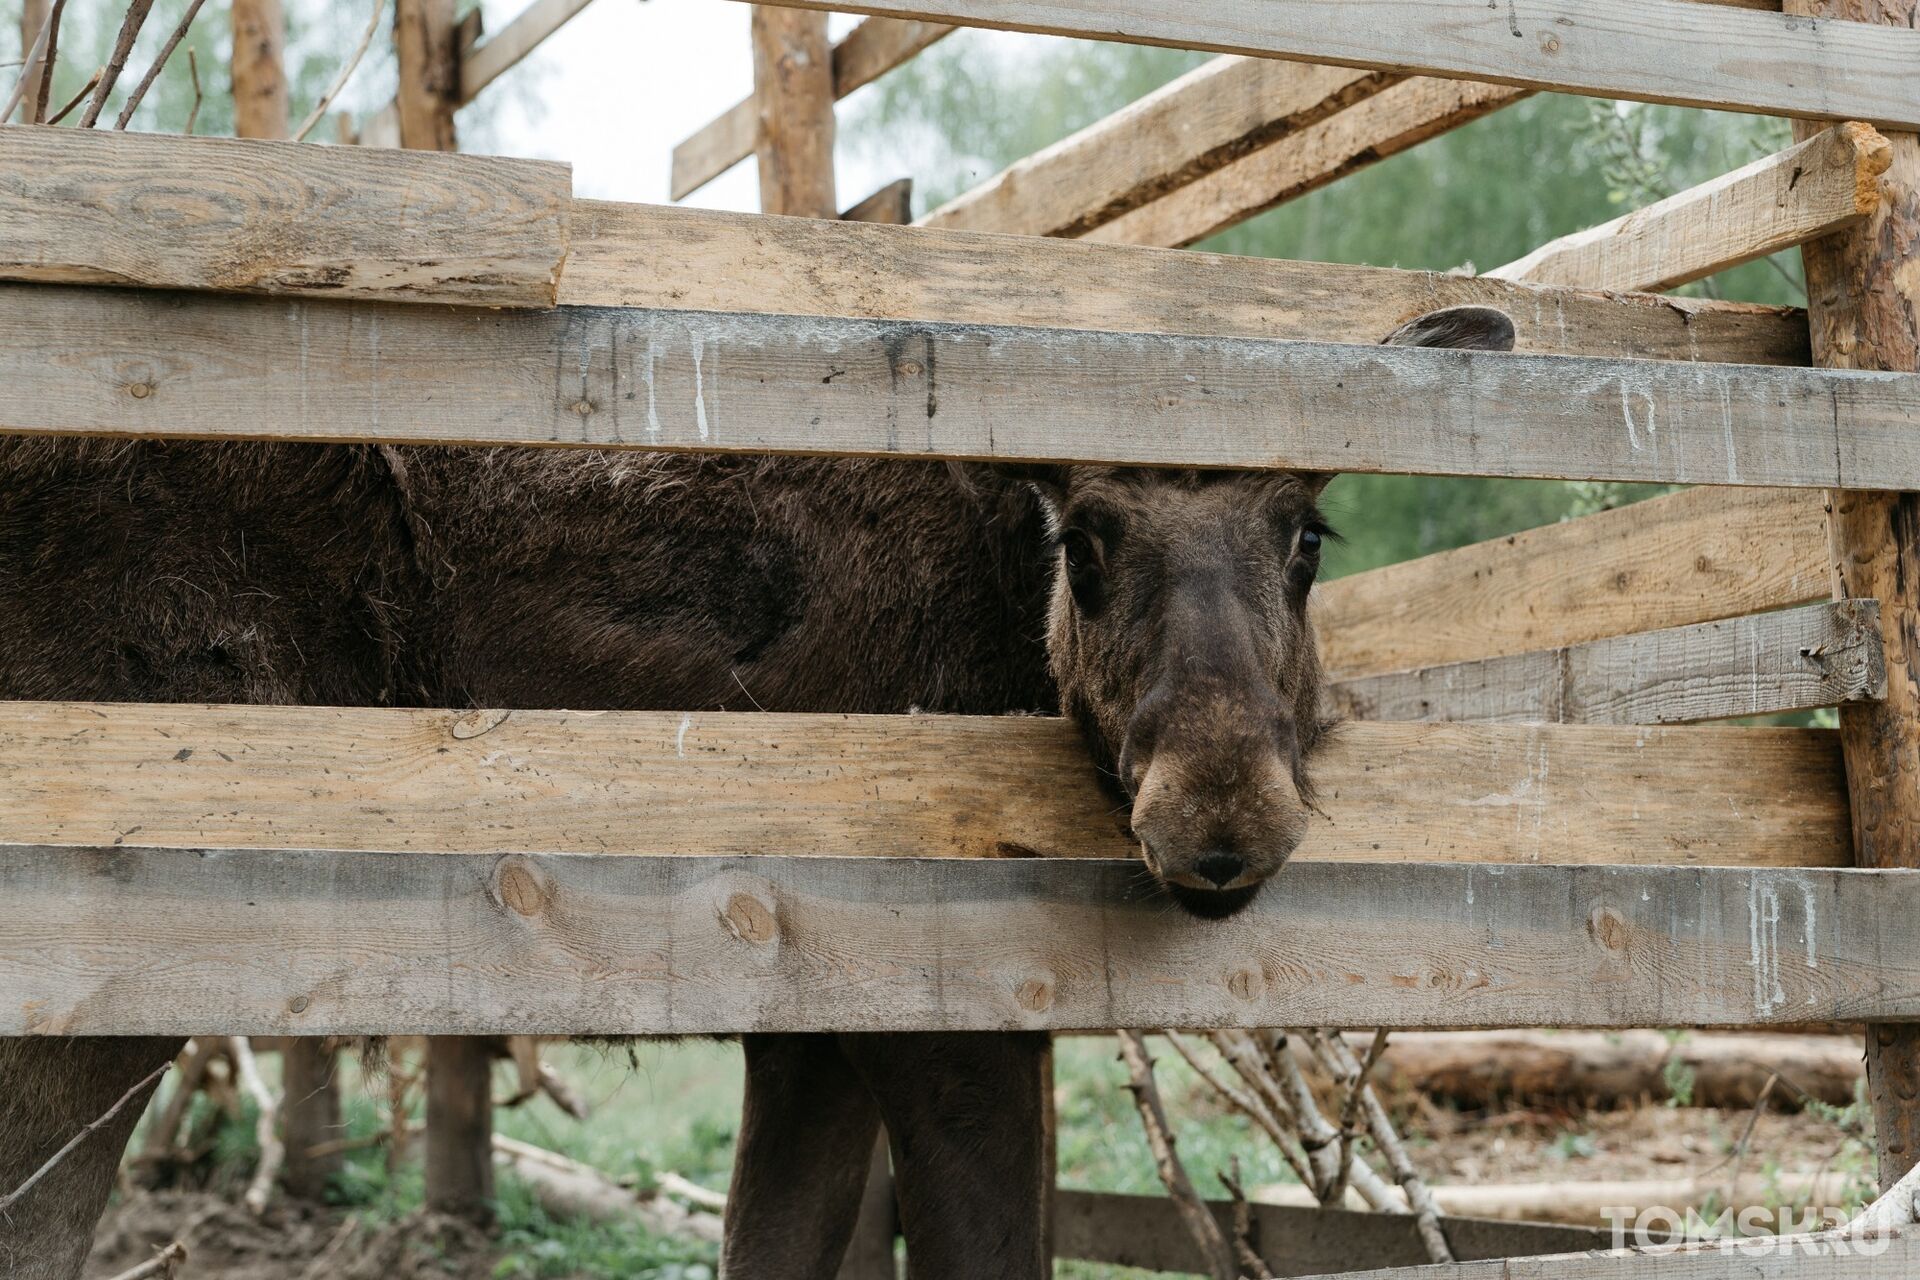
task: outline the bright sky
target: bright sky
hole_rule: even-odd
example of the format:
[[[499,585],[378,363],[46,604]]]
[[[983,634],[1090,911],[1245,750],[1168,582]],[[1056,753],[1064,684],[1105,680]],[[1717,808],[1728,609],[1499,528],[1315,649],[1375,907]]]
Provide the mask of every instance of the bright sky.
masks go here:
[[[486,128],[463,135],[462,149],[572,162],[576,193],[590,198],[666,202],[672,146],[752,91],[748,5],[730,0],[596,0],[487,91],[505,86],[512,77],[529,77],[530,91],[505,95]],[[750,211],[758,209],[758,178],[751,158],[688,199],[689,205]],[[886,172],[843,151],[835,179],[843,207],[906,172]],[[525,0],[495,0],[484,5],[487,31],[498,32],[525,6]],[[830,31],[837,40],[858,19],[834,14]]]

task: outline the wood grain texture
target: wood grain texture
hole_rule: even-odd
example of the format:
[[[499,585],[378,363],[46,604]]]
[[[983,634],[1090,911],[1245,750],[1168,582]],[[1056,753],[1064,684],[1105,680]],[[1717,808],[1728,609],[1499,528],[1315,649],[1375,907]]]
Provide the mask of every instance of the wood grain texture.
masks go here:
[[[844,221],[860,222],[901,226],[912,222],[911,209],[913,182],[912,178],[902,178],[886,184],[852,206],[842,211],[839,217]]]
[[[1416,1265],[1428,1258],[1410,1216],[1362,1213],[1339,1209],[1320,1210],[1254,1203],[1249,1206],[1259,1252],[1275,1276],[1294,1277],[1327,1270]],[[1167,1197],[1061,1190],[1054,1195],[1058,1257],[1170,1272],[1203,1271],[1205,1262]],[[1456,1256],[1463,1261],[1603,1248],[1610,1244],[1610,1234],[1597,1229],[1443,1216],[1441,1226]],[[1208,1202],[1224,1231],[1232,1232],[1230,1203]]]
[[[230,65],[235,135],[243,139],[285,139],[289,131],[288,87],[284,67],[285,23],[280,0],[232,0],[231,15],[232,44]]]
[[[547,445],[703,451],[1393,472],[1750,485],[1920,487],[1920,456],[1907,443],[1920,406],[1920,380],[1901,375],[1255,340],[642,310],[565,308],[551,313],[476,313],[401,306],[0,284],[0,431],[183,438]],[[61,359],[45,359],[44,334],[63,334]]]
[[[920,226],[1029,235],[1076,236],[1191,182],[1287,134],[1309,126],[1391,85],[1397,78],[1385,73],[1230,56],[1214,59],[1117,112],[1018,162],[920,218]]]
[[[691,858],[4,846],[0,856],[0,1034],[365,1033],[691,1034],[764,1031],[1073,1029],[1121,1026],[1642,1026],[1766,1024],[1801,1018],[1920,1017],[1920,937],[1912,913],[1914,871],[1296,864],[1236,918],[1203,922],[1172,909],[1129,861]]]
[[[1829,495],[1831,560],[1835,593],[1873,595],[1882,601],[1881,626],[1889,675],[1888,697],[1876,706],[1842,710],[1841,729],[1846,751],[1856,854],[1862,867],[1920,867],[1920,499],[1911,493],[1837,492]],[[1920,135],[1891,135],[1892,163],[1881,179],[1882,202],[1866,223],[1803,248],[1815,359],[1824,366],[1920,373],[1920,277],[1914,252],[1920,241]],[[1906,1027],[1872,1026],[1867,1033],[1869,1085],[1874,1105],[1881,1186],[1889,1186],[1920,1160],[1920,1033]],[[1891,31],[1912,31],[1920,20],[1917,0],[1788,0],[1789,12],[1881,24]]]
[[[0,279],[106,284],[513,307],[551,307],[566,254],[571,207],[571,169],[551,162],[411,154],[280,143],[130,134],[100,130],[55,134],[23,127],[0,127]]]
[[[1287,135],[1145,205],[1089,231],[1084,238],[1111,243],[1181,247],[1212,236],[1276,206],[1530,95],[1532,91],[1503,85],[1413,77],[1397,83],[1320,122]]]
[[[1543,1256],[1449,1266],[1419,1266],[1360,1272],[1327,1273],[1312,1280],[1910,1280],[1920,1268],[1920,1237],[1911,1236],[1858,1242],[1834,1242],[1777,1248],[1764,1239],[1680,1246],[1657,1246],[1631,1251]]]
[[[471,103],[488,84],[521,61],[550,36],[587,6],[592,0],[535,0],[495,36],[475,45],[460,57],[457,93],[459,104]]]
[[[1880,698],[1887,692],[1876,600],[1857,600],[1620,636],[1559,648],[1340,680],[1329,685],[1330,702],[1342,715],[1361,720],[1643,724],[1679,723],[1771,714]]]
[[[1485,274],[1495,277],[1621,291],[1663,291],[1829,234],[1867,218],[1879,204],[1878,178],[1891,164],[1891,144],[1870,126],[1852,123],[1835,126],[1778,153],[1609,222],[1550,242],[1520,259]]]
[[[457,150],[454,122],[460,79],[454,0],[395,0],[393,38],[398,74],[397,104],[400,146],[410,149],[447,152]]]
[[[1342,677],[1522,653],[1621,635],[1722,619],[1829,598],[1824,495],[1808,492],[1708,488],[1692,490],[1323,583],[1315,588],[1313,606],[1324,663]]]
[[[1520,351],[1799,366],[1808,363],[1805,318],[1797,311],[1734,304],[1619,297],[1374,267],[1284,261],[921,229],[902,229],[582,200],[573,207],[572,250],[558,292],[562,304],[838,316],[1375,343],[1403,323],[1435,308],[1472,303],[1497,307],[1515,317]]]
[[[906,61],[956,29],[949,25],[873,17],[860,23],[832,48],[835,98],[844,97]],[[676,146],[672,155],[670,199],[681,200],[755,152],[758,116],[752,98],[744,99]]]
[[[0,703],[0,841],[91,846],[126,841],[178,847],[290,846],[461,852],[514,850],[669,855],[1132,857],[1122,810],[1099,788],[1077,731],[1061,719],[628,712],[475,712],[214,706]],[[1319,812],[1297,856],[1314,860],[1846,865],[1848,827],[1836,733],[1811,729],[1356,723],[1342,726],[1310,762]]]
[[[1489,6],[1484,0],[1220,0],[1204,6],[1171,6],[1152,0],[787,0],[800,7],[1362,67],[1693,106],[1895,126],[1920,124],[1920,90],[1912,71],[1920,62],[1920,31],[1871,29],[1860,23],[1821,21],[1690,0],[1517,0]]]
[[[753,9],[751,26],[757,121],[755,140],[759,164],[760,205],[763,213],[832,219],[839,215],[834,183],[835,100],[826,15],[756,4]]]

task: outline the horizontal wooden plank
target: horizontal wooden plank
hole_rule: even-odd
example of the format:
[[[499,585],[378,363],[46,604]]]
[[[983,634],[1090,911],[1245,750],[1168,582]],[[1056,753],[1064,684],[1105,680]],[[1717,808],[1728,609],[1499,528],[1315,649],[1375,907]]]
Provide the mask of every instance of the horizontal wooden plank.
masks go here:
[[[478,313],[364,303],[342,304],[6,284],[0,287],[0,431],[186,438],[543,445],[702,451],[1359,471],[1817,487],[1920,488],[1920,455],[1910,445],[1920,415],[1920,377],[1876,372],[1611,360],[1298,342],[669,311],[567,308],[551,313]],[[46,359],[46,334],[62,334],[61,358]]]
[[[1532,94],[1531,89],[1413,76],[1326,119],[1273,142],[1147,204],[1087,232],[1085,239],[1110,243],[1180,247],[1199,241],[1438,135],[1471,122]]]
[[[908,60],[956,29],[949,25],[871,17],[855,27],[833,47],[834,97],[843,98]],[[758,119],[753,98],[747,97],[674,147],[671,162],[670,199],[682,200],[756,151]]]
[[[1230,56],[1214,59],[1143,98],[1011,166],[920,218],[920,226],[1031,235],[1075,236],[1187,184],[1287,134],[1312,125],[1397,82],[1391,74]]]
[[[491,712],[0,702],[0,841],[72,845],[275,846],[473,852],[525,849],[583,853],[1134,857],[1120,808],[1099,788],[1076,729],[1061,719],[542,711]],[[1851,851],[1838,734],[1804,729],[1352,723],[1341,727],[1311,762],[1319,811],[1298,856],[1315,860],[1847,865]]]
[[[1249,1204],[1259,1253],[1275,1276],[1294,1277],[1329,1270],[1418,1265],[1429,1258],[1410,1217],[1260,1204]],[[1056,1257],[1164,1271],[1205,1273],[1207,1264],[1168,1197],[1061,1190],[1055,1192],[1053,1226]],[[1606,1248],[1611,1234],[1597,1229],[1443,1216],[1440,1225],[1456,1257],[1463,1261]],[[1231,1204],[1223,1201],[1208,1202],[1225,1231],[1232,1231]]]
[[[1788,149],[1596,227],[1562,237],[1488,274],[1499,278],[1613,290],[1666,290],[1819,237],[1864,219],[1879,206],[1879,176],[1891,166],[1891,143],[1868,125],[1851,123],[1835,126]]]
[[[588,5],[592,0],[535,0],[496,35],[474,45],[465,51],[460,61],[458,100],[463,104],[472,102],[482,89],[517,64]]]
[[[1808,332],[1804,312],[1727,303],[1679,304],[1381,268],[1108,247],[1061,241],[606,203],[578,200],[573,220],[573,249],[559,288],[562,304],[947,321],[1374,343],[1407,320],[1439,307],[1469,304],[1496,306],[1515,316],[1522,352],[1808,365]]]
[[[1328,1273],[1314,1280],[1909,1280],[1920,1271],[1920,1233],[1852,1241],[1805,1241],[1777,1244],[1763,1237],[1723,1242],[1604,1253],[1547,1256],[1447,1266],[1420,1266],[1361,1272]]]
[[[1771,1023],[1807,1018],[1920,1018],[1920,936],[1911,909],[1920,873],[1905,871],[1299,864],[1235,918],[1203,922],[1171,908],[1129,861],[756,858],[749,859],[5,846],[0,856],[0,1034],[632,1034],[1201,1026],[1652,1026]]]
[[[1689,625],[1829,598],[1825,499],[1817,492],[1712,488],[1692,490],[1323,583],[1315,588],[1313,609],[1325,664],[1342,678],[1545,649],[1633,632]]]
[[[1538,722],[1632,724],[1678,723],[1768,714],[1884,698],[1887,678],[1879,630],[1877,600],[1853,600],[1615,637],[1559,648],[1340,680],[1330,685],[1330,701],[1341,714],[1363,720]]]
[[[1911,72],[1920,62],[1920,32],[1810,19],[1688,0],[1513,0],[1503,5],[1477,0],[1219,0],[1204,6],[1169,6],[1154,0],[784,0],[793,6],[1296,60],[1478,80],[1691,106],[1912,128],[1920,124],[1920,86]]]
[[[340,298],[380,297],[499,307],[551,307],[566,252],[572,200],[570,166],[547,162],[250,141],[0,126],[0,279],[167,287]]]

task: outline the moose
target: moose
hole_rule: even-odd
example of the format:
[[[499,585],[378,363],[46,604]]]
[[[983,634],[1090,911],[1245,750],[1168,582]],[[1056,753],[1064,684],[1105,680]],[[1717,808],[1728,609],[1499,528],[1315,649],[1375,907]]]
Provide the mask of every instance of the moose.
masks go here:
[[[1076,721],[1155,881],[1188,913],[1218,919],[1247,906],[1307,832],[1312,753],[1327,731],[1308,602],[1329,531],[1315,505],[1326,475],[368,445],[128,442],[21,436],[0,444],[0,698],[413,706],[1066,714]],[[883,1122],[892,1146],[902,1223],[919,1280],[1044,1275],[1041,1034],[746,1035],[746,1095],[729,1201],[722,1267],[736,1280],[831,1278],[852,1234],[871,1146]],[[0,1273],[21,1280],[77,1278],[140,1107],[112,1107],[182,1046],[170,1038],[0,1038],[0,1195],[17,1187],[83,1132],[0,1223]],[[1511,349],[1514,327],[1500,311],[1464,306],[1417,317],[1385,340],[1405,345]]]

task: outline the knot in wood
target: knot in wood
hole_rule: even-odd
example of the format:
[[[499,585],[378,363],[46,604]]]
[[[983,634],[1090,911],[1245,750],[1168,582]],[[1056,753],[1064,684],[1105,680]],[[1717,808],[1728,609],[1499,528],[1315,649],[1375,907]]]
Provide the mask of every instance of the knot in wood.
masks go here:
[[[1259,972],[1248,969],[1236,970],[1227,980],[1228,991],[1239,1000],[1250,1003],[1259,998],[1264,989],[1264,979]]]
[[[292,1013],[297,1014],[304,1013],[309,1006],[309,999],[304,995],[296,995],[289,1003],[289,1008]]]
[[[739,892],[730,897],[721,915],[722,924],[736,937],[749,943],[762,944],[773,940],[777,934],[777,924],[772,910],[749,893]]]
[[[1623,951],[1629,944],[1632,929],[1625,919],[1611,908],[1601,907],[1594,910],[1589,921],[1589,934],[1604,948],[1610,951]]]
[[[137,381],[128,386],[128,393],[137,399],[143,399],[151,395],[154,388],[150,383],[143,381]]]
[[[451,736],[457,740],[469,740],[483,735],[506,721],[513,713],[504,710],[483,709],[468,712],[455,719],[451,727]]]
[[[1561,41],[1557,34],[1545,33],[1540,40],[1540,47],[1542,52],[1549,55],[1557,54],[1561,47]]]
[[[538,866],[522,855],[509,855],[496,864],[491,893],[496,903],[522,916],[540,915],[550,907],[554,896],[553,888]]]
[[[1016,999],[1023,1008],[1034,1013],[1043,1012],[1052,1006],[1054,993],[1052,984],[1043,979],[1033,978],[1021,983],[1016,992]]]

